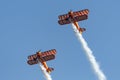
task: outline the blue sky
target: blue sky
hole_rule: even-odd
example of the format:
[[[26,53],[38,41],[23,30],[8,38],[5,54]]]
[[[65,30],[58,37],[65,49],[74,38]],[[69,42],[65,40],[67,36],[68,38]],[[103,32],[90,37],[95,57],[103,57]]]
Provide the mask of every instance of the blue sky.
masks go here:
[[[88,20],[82,21],[84,22],[79,22],[79,23],[81,27],[85,27],[87,30],[83,33],[83,37],[85,38],[88,43],[89,47],[93,50],[93,53],[99,63],[102,70],[105,74],[106,75],[108,80],[119,80],[120,64],[119,51],[120,47],[120,34],[120,26],[119,17],[120,9],[119,11],[120,4],[119,6],[120,1],[118,0],[102,0],[98,1],[94,0],[86,0],[72,1],[68,0],[62,1],[38,0],[32,1],[34,0],[19,0],[21,1],[13,0],[1,0],[0,3],[0,55],[1,53],[0,60],[0,79],[3,80],[18,80],[16,79],[23,80],[45,80],[42,73],[39,68],[38,65],[30,66],[26,63],[27,59],[27,56],[34,53],[39,50],[45,51],[51,49],[56,49],[57,51],[56,59],[48,62],[48,65],[55,68],[54,72],[51,73],[53,80],[97,80],[97,78],[93,72],[88,60],[87,59],[85,54],[81,47],[81,45],[77,39],[72,29],[70,24],[68,25],[61,26],[57,23],[58,17],[58,15],[66,13],[70,10],[77,11],[77,10],[88,9],[90,10],[89,16]]]

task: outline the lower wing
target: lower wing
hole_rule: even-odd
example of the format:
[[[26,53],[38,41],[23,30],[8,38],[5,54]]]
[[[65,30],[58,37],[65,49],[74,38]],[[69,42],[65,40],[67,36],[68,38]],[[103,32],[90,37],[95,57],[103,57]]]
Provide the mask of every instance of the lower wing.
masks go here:
[[[86,15],[82,15],[84,16],[77,16],[73,18],[63,19],[65,20],[59,20],[58,22],[60,25],[69,24],[73,22],[73,23],[76,22],[84,20],[85,20],[89,17]]]
[[[26,62],[30,65],[33,65],[38,63],[38,61],[36,60],[29,60]]]

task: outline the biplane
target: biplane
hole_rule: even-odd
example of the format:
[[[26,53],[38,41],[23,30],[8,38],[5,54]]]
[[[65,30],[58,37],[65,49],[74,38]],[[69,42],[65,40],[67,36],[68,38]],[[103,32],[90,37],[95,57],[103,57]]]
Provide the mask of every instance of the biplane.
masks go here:
[[[76,27],[79,32],[81,33],[86,30],[85,28],[81,28],[78,24],[78,22],[84,20],[88,19],[88,15],[89,11],[88,9],[83,9],[85,10],[75,11],[77,12],[69,11],[68,14],[59,15],[58,18],[59,18],[58,23],[61,25],[73,23]]]
[[[46,63],[47,61],[55,59],[56,50],[54,49],[52,49],[44,52],[39,51],[35,53],[37,54],[35,54],[28,56],[28,61],[26,62],[30,65],[38,64],[40,62],[44,67],[48,73],[52,73],[50,72],[54,70],[54,68],[52,68],[48,67]]]

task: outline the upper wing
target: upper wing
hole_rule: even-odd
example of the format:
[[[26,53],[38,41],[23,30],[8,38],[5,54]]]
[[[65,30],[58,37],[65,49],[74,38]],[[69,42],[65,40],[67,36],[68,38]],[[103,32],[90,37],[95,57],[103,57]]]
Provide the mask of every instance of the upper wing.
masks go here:
[[[45,60],[43,61],[48,61],[54,59],[55,58],[56,50],[54,49],[51,50],[43,52],[42,53],[41,57]]]
[[[81,16],[88,15],[89,11],[88,9],[83,9],[85,10],[81,10],[79,11],[73,12],[75,18],[76,17]],[[60,15],[58,16],[59,20],[64,20],[68,18],[69,18],[69,14],[62,14],[64,15]],[[67,21],[67,23],[68,23],[68,22]]]
[[[60,15],[57,17],[61,20],[63,20],[69,18],[69,14],[62,14],[64,15]]]
[[[74,12],[73,13],[75,17],[77,16],[81,16],[88,15],[89,11],[88,9],[83,9],[85,10],[82,10]]]
[[[37,58],[37,54],[34,54],[27,57],[29,58],[27,59],[32,60],[36,60]]]
[[[38,63],[37,58],[37,54],[33,54],[33,55],[28,56],[28,61],[26,62],[30,65],[33,65]]]

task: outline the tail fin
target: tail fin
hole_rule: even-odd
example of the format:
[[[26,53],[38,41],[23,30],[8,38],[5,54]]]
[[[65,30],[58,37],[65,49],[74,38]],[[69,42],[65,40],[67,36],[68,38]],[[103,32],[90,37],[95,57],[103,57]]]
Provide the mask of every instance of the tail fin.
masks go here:
[[[51,73],[54,69],[55,68],[50,68],[50,66],[47,70],[48,73]]]

